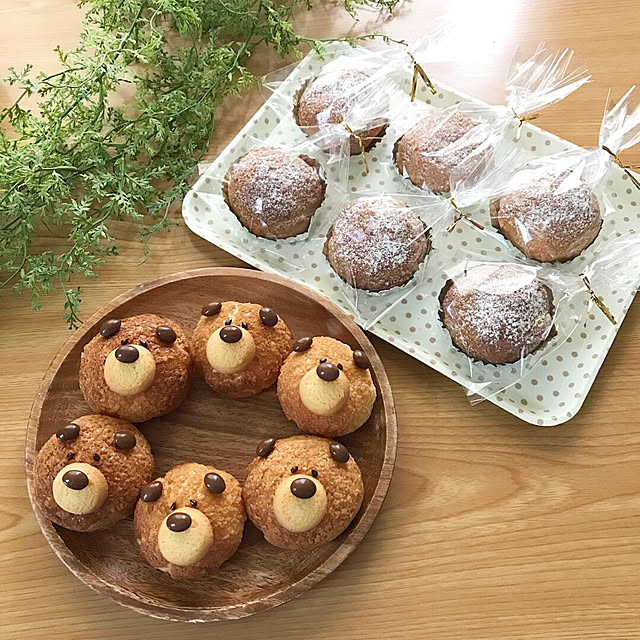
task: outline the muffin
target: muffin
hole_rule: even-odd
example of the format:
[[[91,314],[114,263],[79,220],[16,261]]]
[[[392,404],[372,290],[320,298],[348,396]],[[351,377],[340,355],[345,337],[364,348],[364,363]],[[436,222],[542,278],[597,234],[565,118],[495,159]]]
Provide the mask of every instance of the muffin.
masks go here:
[[[527,257],[542,262],[564,262],[577,256],[594,241],[601,229],[602,221],[598,199],[590,187],[584,183],[569,189],[562,188],[562,183],[566,176],[561,176],[555,180],[541,180],[490,202],[490,212],[492,225]]]
[[[46,441],[36,455],[33,471],[33,482],[34,500],[43,514],[55,523],[67,529],[84,532],[108,528],[133,512],[140,490],[152,477],[154,461],[148,442],[141,432],[128,422],[103,415],[88,415],[78,418],[68,425],[64,425]]]
[[[194,363],[207,383],[216,393],[237,397],[245,397],[257,394],[269,387],[276,381],[282,364],[290,351],[291,337],[288,327],[273,309],[255,304],[229,301],[224,303],[212,302],[203,307],[201,317],[194,331],[192,339]]]
[[[258,147],[240,157],[228,170],[223,185],[223,194],[225,201],[242,225],[254,235],[270,239],[281,239],[296,236],[308,230],[312,217],[325,198],[326,182],[322,168],[314,159],[272,147]]]
[[[231,474],[213,467],[195,463],[184,463],[170,469],[166,475],[155,480],[143,489],[135,510],[134,522],[136,537],[142,555],[152,567],[169,573],[172,578],[193,578],[206,576],[218,568],[235,553],[242,539],[246,515],[242,500],[240,484]]]
[[[394,150],[394,158],[399,171],[415,185],[421,188],[426,188],[436,193],[447,193],[451,191],[451,175],[454,169],[458,169],[460,175],[460,166],[467,157],[479,147],[482,142],[477,136],[469,135],[480,124],[457,110],[446,110],[437,112],[423,119],[419,122],[396,142]],[[469,166],[469,171],[474,167]]]
[[[289,549],[313,548],[332,540],[342,533],[353,519],[362,505],[364,489],[359,467],[344,445],[330,440],[313,436],[295,436],[279,440],[271,438],[260,443],[257,449],[257,457],[250,463],[243,491],[243,497],[249,517],[255,526],[262,531],[266,540],[276,546]]]
[[[328,232],[323,251],[332,267],[341,278],[350,285],[360,289],[377,292],[404,285],[411,279],[430,250],[429,234],[420,218],[403,203],[389,198],[361,198],[350,205],[339,214]]]
[[[376,389],[369,370],[369,360],[362,350],[353,350],[349,346],[331,337],[303,337],[294,344],[293,351],[285,361],[278,378],[278,397],[286,417],[296,423],[299,428],[309,433],[329,437],[343,436],[360,428],[370,417],[376,397]]]
[[[99,332],[84,348],[81,355],[79,378],[80,389],[92,410],[133,422],[143,422],[175,410],[185,399],[191,383],[192,369],[189,341],[183,329],[177,322],[153,314],[145,314],[122,319],[110,319],[103,324]]]
[[[554,310],[552,292],[536,277],[535,270],[512,264],[481,264],[472,267],[461,276],[445,286],[441,295],[441,313],[443,324],[449,332],[454,345],[474,360],[498,365],[515,362],[538,349],[552,334]]]
[[[368,76],[360,71],[330,70],[305,83],[297,95],[294,104],[294,117],[298,125],[309,134],[314,134],[321,130],[323,125],[340,124],[345,121],[349,124],[349,118],[362,119],[354,112],[358,103],[369,103],[368,94],[374,89]],[[365,150],[370,149],[384,133],[388,123],[378,118],[365,128],[358,128],[355,132],[362,140]],[[356,155],[361,152],[360,143],[353,134],[350,138],[350,155]]]

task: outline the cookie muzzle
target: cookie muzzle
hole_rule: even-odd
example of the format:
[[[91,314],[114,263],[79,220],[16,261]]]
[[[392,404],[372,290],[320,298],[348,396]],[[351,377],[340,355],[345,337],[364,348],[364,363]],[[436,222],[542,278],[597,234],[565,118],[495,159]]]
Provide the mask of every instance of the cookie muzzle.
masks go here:
[[[166,516],[158,528],[158,549],[160,553],[168,563],[178,566],[189,566],[197,563],[206,555],[213,545],[213,531],[211,523],[207,517],[200,510],[190,507],[182,507]]]
[[[55,477],[52,487],[53,497],[58,506],[66,512],[78,515],[84,515],[93,513],[102,507],[108,496],[108,485],[106,479],[100,470],[88,463],[71,463],[62,468]]]

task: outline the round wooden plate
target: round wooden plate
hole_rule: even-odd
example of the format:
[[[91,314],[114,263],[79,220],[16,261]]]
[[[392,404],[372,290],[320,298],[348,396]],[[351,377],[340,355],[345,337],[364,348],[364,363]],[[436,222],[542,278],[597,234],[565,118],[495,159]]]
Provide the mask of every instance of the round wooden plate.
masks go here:
[[[26,474],[30,499],[44,536],[63,563],[83,582],[121,604],[151,616],[183,621],[210,621],[244,617],[281,604],[303,593],[334,570],[362,540],[381,507],[392,475],[396,449],[396,420],[391,390],[383,365],[367,337],[344,312],[316,293],[281,277],[245,269],[213,268],[178,273],[139,286],[108,303],[75,332],[51,364],[33,404],[26,435]],[[274,307],[287,323],[294,339],[307,335],[330,335],[367,353],[378,394],[371,418],[361,429],[342,439],[361,467],[365,488],[364,506],[347,530],[335,540],[311,551],[282,550],[268,544],[260,532],[248,522],[239,551],[209,579],[177,581],[147,565],[137,550],[131,517],[104,531],[79,533],[59,528],[44,517],[33,502],[32,472],[35,453],[60,426],[90,412],[78,388],[78,370],[81,351],[106,318],[155,312],[181,322],[190,333],[198,319],[201,307],[211,299],[249,301]],[[176,412],[141,425],[154,451],[157,476],[180,462],[193,461],[213,464],[244,480],[247,466],[254,456],[257,442],[268,436],[284,437],[301,432],[283,416],[274,387],[253,398],[236,400],[214,395],[202,379],[196,377],[188,399]]]

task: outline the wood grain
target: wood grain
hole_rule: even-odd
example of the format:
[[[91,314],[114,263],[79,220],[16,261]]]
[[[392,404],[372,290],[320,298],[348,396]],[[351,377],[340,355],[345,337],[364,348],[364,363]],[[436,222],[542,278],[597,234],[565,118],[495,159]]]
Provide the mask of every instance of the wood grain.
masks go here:
[[[638,541],[640,492],[640,368],[640,313],[634,304],[581,412],[571,422],[553,429],[532,428],[487,403],[470,407],[457,385],[381,341],[373,340],[389,374],[398,413],[399,445],[396,469],[387,500],[365,541],[337,571],[303,597],[251,619],[188,627],[149,619],[114,604],[79,584],[50,551],[30,509],[24,484],[22,449],[29,409],[46,368],[68,335],[59,317],[60,298],[50,299],[37,315],[29,309],[29,301],[2,290],[0,396],[3,443],[0,458],[0,491],[3,519],[0,530],[2,628],[4,638],[37,639],[55,637],[125,640],[137,637],[233,640],[303,638],[474,640],[479,639],[567,640],[640,638],[640,586]],[[640,16],[636,0],[492,0],[481,4],[473,0],[418,0],[403,5],[393,20],[384,23],[365,11],[356,25],[335,6],[319,4],[312,14],[300,16],[300,31],[322,37],[379,29],[410,40],[428,29],[435,18],[452,9],[481,6],[486,13],[477,26],[491,35],[492,50],[472,53],[464,64],[443,65],[434,76],[490,102],[502,99],[501,82],[516,45],[531,49],[543,38],[554,45],[574,47],[595,78],[568,101],[543,112],[537,124],[578,144],[594,145],[608,88],[619,94],[638,81]],[[240,262],[189,233],[183,226],[154,241],[150,260],[141,266],[142,252],[128,226],[115,228],[121,251],[95,281],[84,285],[85,316],[138,282],[184,269],[213,266],[240,266]],[[20,3],[0,2],[0,60],[4,66],[31,63],[52,70],[55,44],[73,46],[80,22],[73,0],[29,0]],[[219,113],[211,153],[221,150],[261,103],[257,93],[228,101]],[[266,54],[253,60],[261,69],[274,69],[281,63]],[[626,162],[640,164],[640,148],[624,153]],[[11,95],[3,87],[0,98],[4,105]]]
[[[176,273],[138,286],[105,305],[74,333],[54,359],[36,395],[27,426],[25,453],[28,492],[42,531],[59,558],[82,582],[126,606],[155,617],[179,621],[210,621],[241,618],[281,604],[299,595],[330,574],[360,543],[379,511],[391,480],[396,452],[396,420],[390,386],[380,359],[363,332],[344,312],[315,292],[284,278],[247,269],[215,268]],[[121,521],[117,526],[89,534],[70,531],[52,524],[36,507],[33,497],[33,465],[37,451],[62,425],[91,412],[79,390],[77,374],[83,347],[95,336],[106,319],[157,312],[177,321],[191,334],[199,317],[199,310],[211,299],[213,291],[215,299],[257,303],[275,308],[290,329],[294,341],[305,335],[329,335],[367,353],[378,395],[371,417],[361,429],[341,439],[359,464],[364,480],[364,505],[346,532],[331,542],[316,549],[292,551],[272,547],[254,527],[247,523],[243,540],[237,553],[212,577],[201,580],[176,581],[149,566],[138,552],[131,518]],[[155,454],[155,478],[181,462],[212,463],[243,481],[257,443],[268,437],[285,437],[301,433],[282,413],[274,387],[250,399],[233,399],[213,394],[203,380],[196,379],[184,404],[168,415],[140,425]]]

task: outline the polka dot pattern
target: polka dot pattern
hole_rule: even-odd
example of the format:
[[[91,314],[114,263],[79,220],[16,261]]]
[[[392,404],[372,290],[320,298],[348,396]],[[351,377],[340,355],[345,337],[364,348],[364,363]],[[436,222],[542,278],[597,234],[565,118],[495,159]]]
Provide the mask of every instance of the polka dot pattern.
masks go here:
[[[419,84],[416,103],[409,104],[410,68],[398,73],[396,78],[407,94],[407,108],[398,109],[383,139],[367,155],[371,172],[366,175],[360,156],[351,157],[348,168],[312,146],[293,120],[291,108],[293,96],[304,81],[318,72],[325,61],[350,52],[339,44],[328,46],[323,62],[314,53],[306,57],[220,155],[206,169],[183,201],[183,217],[190,230],[261,270],[284,275],[313,288],[346,310],[362,326],[472,391],[471,402],[481,399],[478,394],[491,395],[489,400],[523,420],[539,426],[557,425],[572,418],[579,410],[616,335],[617,328],[610,324],[596,308],[586,315],[586,322],[569,336],[560,334],[518,365],[495,366],[473,363],[452,345],[448,332],[443,328],[438,315],[438,296],[452,269],[473,252],[478,260],[487,255],[507,260],[518,252],[492,231],[481,234],[462,220],[452,234],[441,231],[432,235],[433,250],[412,281],[403,287],[386,293],[372,294],[352,289],[335,274],[323,255],[324,238],[335,216],[357,192],[397,194],[408,199],[421,192],[399,174],[391,158],[395,141],[409,128],[428,113],[463,102],[484,105],[441,84],[436,96]],[[327,197],[313,219],[309,232],[290,240],[271,241],[257,238],[241,226],[222,198],[222,180],[230,164],[241,154],[263,143],[297,149],[319,161],[327,174]],[[604,241],[632,231],[640,217],[638,193],[621,170],[613,166],[599,196],[607,204],[602,233],[590,248],[575,260],[587,263]],[[518,137],[513,126],[513,142],[534,155],[547,155],[574,147],[570,143],[525,122]],[[620,325],[633,297],[619,292],[601,292]],[[571,303],[571,313],[582,313],[588,301],[586,295],[578,295]],[[485,207],[470,213],[485,225],[489,217]]]

